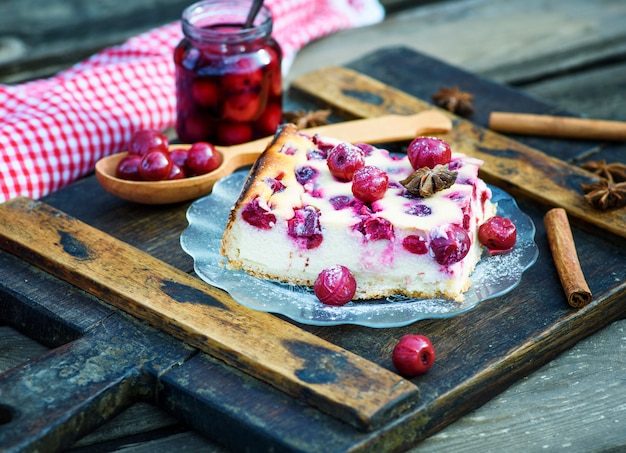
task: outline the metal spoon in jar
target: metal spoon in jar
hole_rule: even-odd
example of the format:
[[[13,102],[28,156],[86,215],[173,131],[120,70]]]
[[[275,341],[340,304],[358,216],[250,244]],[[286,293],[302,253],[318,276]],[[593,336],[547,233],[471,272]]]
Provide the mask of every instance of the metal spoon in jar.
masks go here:
[[[251,28],[254,21],[264,1],[262,0],[253,0],[250,11],[249,12],[246,20],[243,26],[244,30],[245,29]]]

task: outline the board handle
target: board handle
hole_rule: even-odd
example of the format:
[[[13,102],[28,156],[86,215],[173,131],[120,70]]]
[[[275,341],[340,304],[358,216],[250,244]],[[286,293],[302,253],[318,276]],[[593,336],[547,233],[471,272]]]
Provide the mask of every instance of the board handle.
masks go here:
[[[196,351],[161,333],[160,339],[151,332],[145,338],[140,334],[150,328],[146,326],[135,327],[133,323],[118,313],[105,319],[79,338],[0,374],[0,441],[0,450],[9,452],[34,451],[60,451],[69,447],[81,437],[111,419],[132,403],[151,394],[155,390],[154,380],[158,370],[163,371],[183,362],[193,355]],[[140,341],[149,337],[151,342]]]
[[[0,227],[0,247],[61,278],[165,332],[311,405],[364,431],[377,429],[416,406],[419,399],[418,387],[395,373],[316,336],[271,314],[252,310],[237,303],[226,293],[97,229],[83,223],[44,203],[22,198],[16,198],[0,205],[0,216],[6,220]]]

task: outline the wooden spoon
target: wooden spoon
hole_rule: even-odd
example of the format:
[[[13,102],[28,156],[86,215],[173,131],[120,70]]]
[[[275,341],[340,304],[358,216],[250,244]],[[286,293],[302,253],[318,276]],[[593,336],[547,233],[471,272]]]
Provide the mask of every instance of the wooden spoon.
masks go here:
[[[219,167],[213,171],[204,175],[175,180],[157,181],[130,181],[115,177],[115,172],[118,162],[128,153],[124,152],[106,157],[98,161],[95,168],[96,176],[101,186],[108,192],[125,200],[145,204],[164,204],[180,202],[200,197],[210,193],[215,182],[244,166],[253,164],[273,138],[271,136],[234,146],[216,146],[223,158]],[[391,115],[343,122],[300,130],[309,135],[317,134],[353,143],[388,143],[396,141],[409,140],[421,135],[449,132],[452,126],[451,119],[435,109],[412,115]],[[177,148],[190,148],[190,144],[170,145],[170,150]]]

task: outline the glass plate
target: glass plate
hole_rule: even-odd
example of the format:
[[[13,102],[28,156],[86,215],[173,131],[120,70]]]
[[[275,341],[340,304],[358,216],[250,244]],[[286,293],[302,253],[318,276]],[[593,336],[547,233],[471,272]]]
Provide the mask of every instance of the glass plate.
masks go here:
[[[498,203],[498,214],[511,218],[517,227],[517,242],[515,248],[507,254],[486,256],[479,262],[471,276],[472,284],[461,303],[442,298],[434,299],[418,299],[396,296],[384,299],[351,302],[341,307],[326,306],[316,298],[311,288],[278,283],[253,277],[242,271],[229,270],[223,265],[225,261],[220,254],[221,239],[230,211],[240,192],[249,171],[241,170],[221,180],[215,185],[211,194],[194,202],[186,212],[189,225],[181,235],[181,245],[184,251],[193,257],[195,272],[206,282],[227,291],[236,301],[252,309],[281,314],[301,323],[315,325],[329,325],[352,324],[381,328],[406,325],[425,318],[448,318],[470,310],[482,301],[503,295],[517,286],[524,271],[534,264],[538,256],[538,249],[534,241],[535,227],[531,219],[519,209],[514,199],[500,189],[490,186],[494,201]]]

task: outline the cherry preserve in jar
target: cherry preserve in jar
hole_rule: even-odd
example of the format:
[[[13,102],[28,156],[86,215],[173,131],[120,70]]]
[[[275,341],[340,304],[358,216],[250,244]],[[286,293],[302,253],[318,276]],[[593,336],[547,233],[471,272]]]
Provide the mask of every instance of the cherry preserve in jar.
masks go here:
[[[182,28],[184,37],[175,50],[177,114],[176,129],[180,140],[187,143],[206,141],[219,145],[231,145],[274,134],[282,119],[282,106],[281,49],[271,34],[273,24],[270,10],[263,5],[250,29],[243,27],[251,6],[251,0],[206,0],[194,4],[185,9],[182,16]]]

